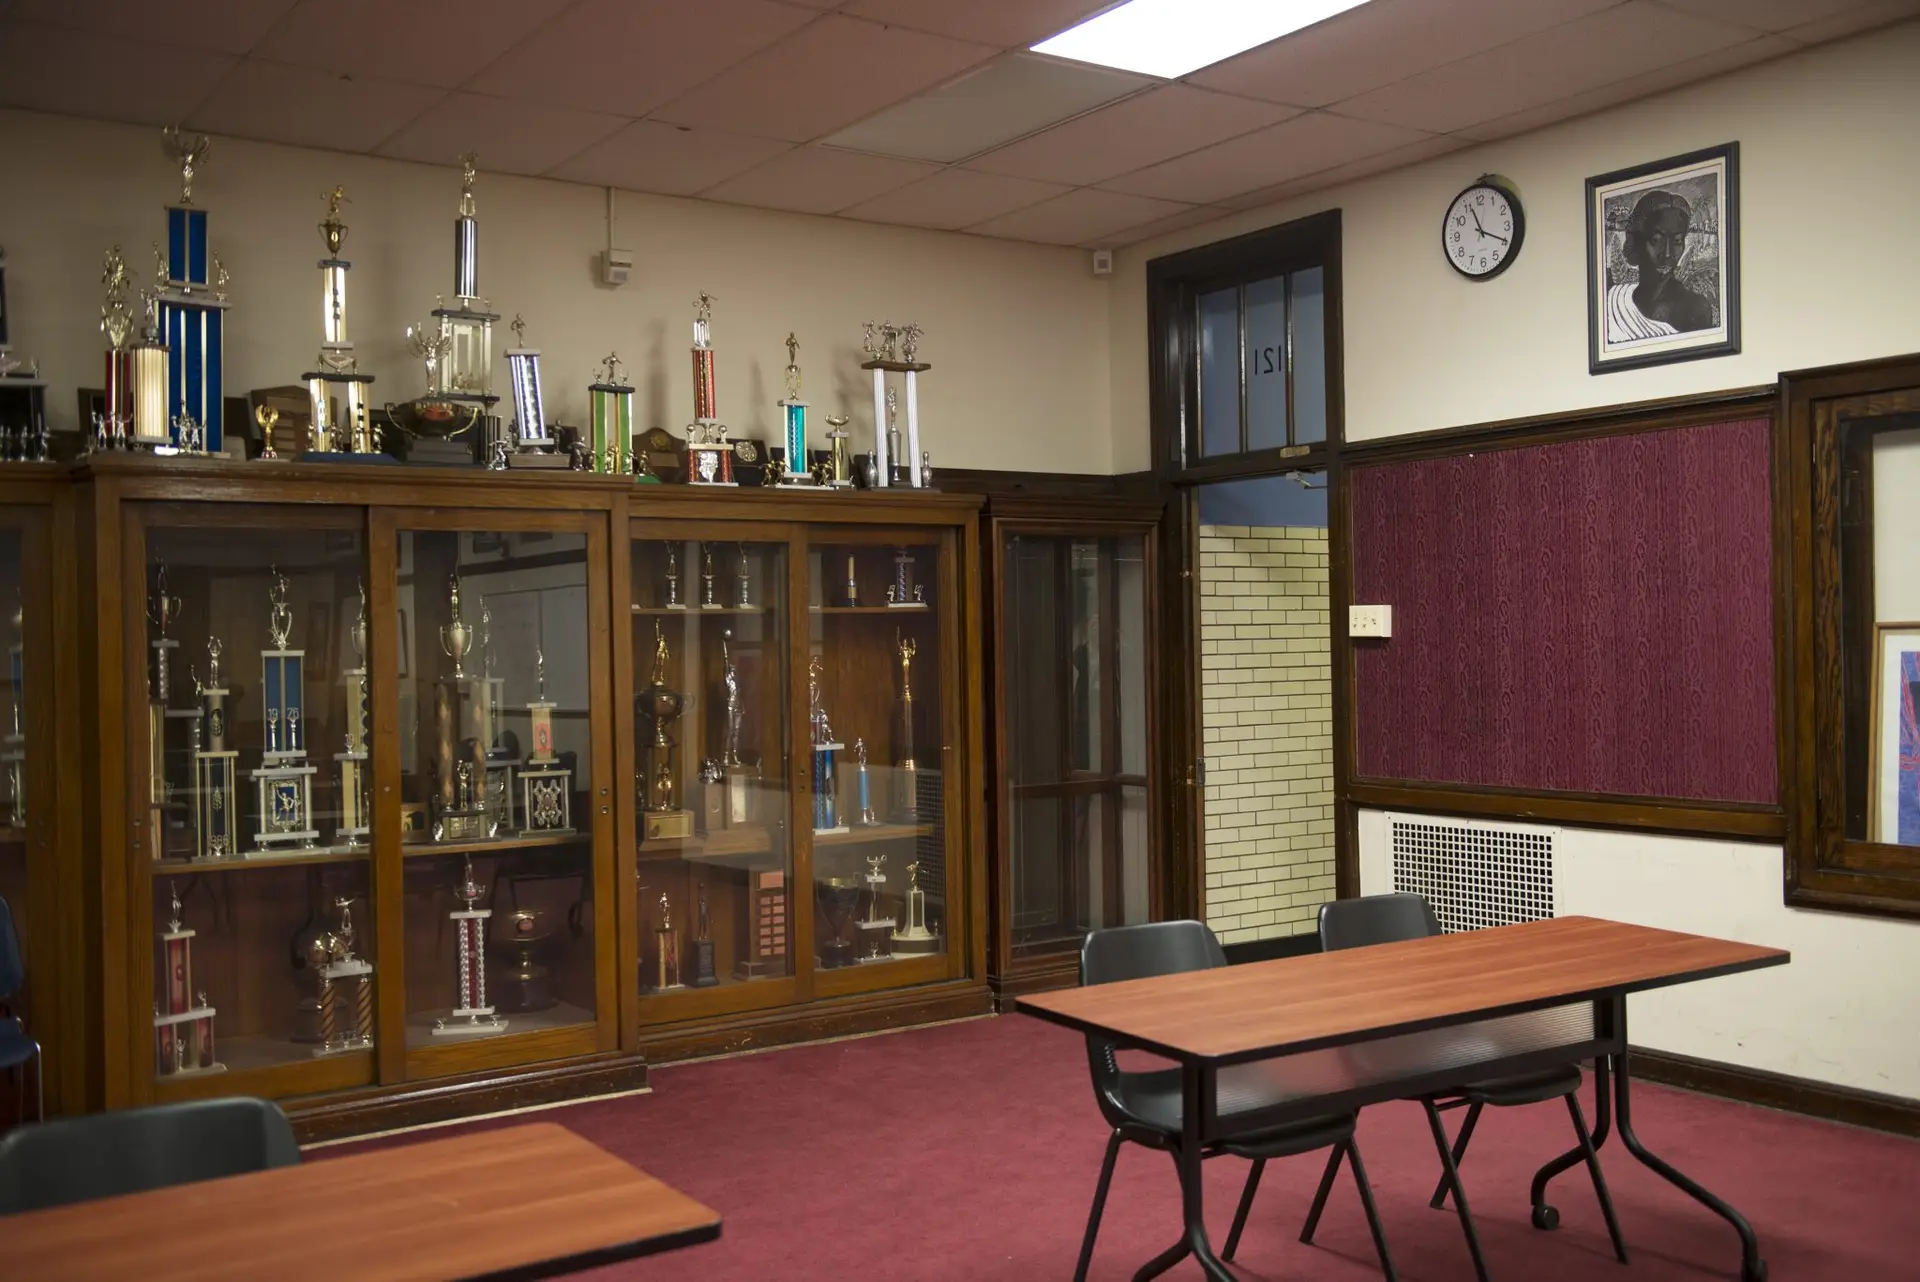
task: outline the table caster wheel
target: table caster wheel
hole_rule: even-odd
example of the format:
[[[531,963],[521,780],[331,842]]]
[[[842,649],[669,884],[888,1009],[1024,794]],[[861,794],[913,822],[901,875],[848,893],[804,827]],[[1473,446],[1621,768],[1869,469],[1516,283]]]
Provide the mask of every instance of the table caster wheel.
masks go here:
[[[1768,1274],[1768,1267],[1765,1259],[1758,1259],[1751,1268],[1743,1268],[1742,1275],[1742,1282],[1767,1282]]]
[[[1533,1206],[1531,1216],[1532,1224],[1536,1229],[1547,1231],[1556,1230],[1560,1222],[1560,1217],[1556,1208],[1550,1205],[1542,1204]],[[1764,1282],[1764,1277],[1757,1280],[1743,1279],[1743,1282]]]

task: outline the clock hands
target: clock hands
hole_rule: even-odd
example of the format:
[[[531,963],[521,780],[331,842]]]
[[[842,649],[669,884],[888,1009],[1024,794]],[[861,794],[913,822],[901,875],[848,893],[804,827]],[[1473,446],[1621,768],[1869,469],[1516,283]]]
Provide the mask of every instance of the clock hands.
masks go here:
[[[1472,207],[1468,206],[1468,211],[1474,222],[1477,231],[1481,236],[1499,241],[1503,244],[1508,244],[1508,238],[1489,232],[1482,226],[1476,212]]]

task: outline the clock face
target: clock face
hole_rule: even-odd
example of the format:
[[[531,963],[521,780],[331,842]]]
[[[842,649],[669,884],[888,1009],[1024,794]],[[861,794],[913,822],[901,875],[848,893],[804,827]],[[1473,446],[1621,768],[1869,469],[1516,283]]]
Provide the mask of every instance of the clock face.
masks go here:
[[[1525,233],[1524,216],[1517,197],[1502,187],[1483,182],[1473,185],[1458,195],[1447,211],[1442,231],[1443,252],[1452,268],[1471,279],[1484,280],[1497,275],[1516,259]]]

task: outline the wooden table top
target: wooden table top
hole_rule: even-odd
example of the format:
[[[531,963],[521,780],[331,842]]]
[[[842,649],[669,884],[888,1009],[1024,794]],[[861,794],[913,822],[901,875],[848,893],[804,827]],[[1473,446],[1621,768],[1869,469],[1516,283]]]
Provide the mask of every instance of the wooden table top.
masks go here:
[[[1584,917],[1565,917],[1477,931],[1044,993],[1017,999],[1019,1011],[1186,1061],[1221,1060],[1309,1050],[1493,1015],[1675,984],[1789,962],[1783,950]]]
[[[546,1277],[716,1239],[721,1228],[718,1214],[560,1125],[539,1122],[0,1218],[0,1274],[40,1282],[216,1282],[221,1279],[332,1282],[419,1282],[482,1277]]]

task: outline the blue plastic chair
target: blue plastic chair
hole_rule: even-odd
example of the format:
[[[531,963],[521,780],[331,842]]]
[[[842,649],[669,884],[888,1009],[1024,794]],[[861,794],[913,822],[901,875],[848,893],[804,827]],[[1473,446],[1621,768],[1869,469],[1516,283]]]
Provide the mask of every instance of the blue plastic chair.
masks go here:
[[[24,1099],[25,1067],[30,1060],[34,1063],[38,1120],[44,1121],[44,1064],[39,1043],[27,1034],[21,1021],[16,1018],[0,1018],[0,1067],[18,1075],[16,1081],[17,1112],[24,1118]],[[6,901],[0,897],[0,1003],[10,999],[20,990],[25,978],[18,936]]]

